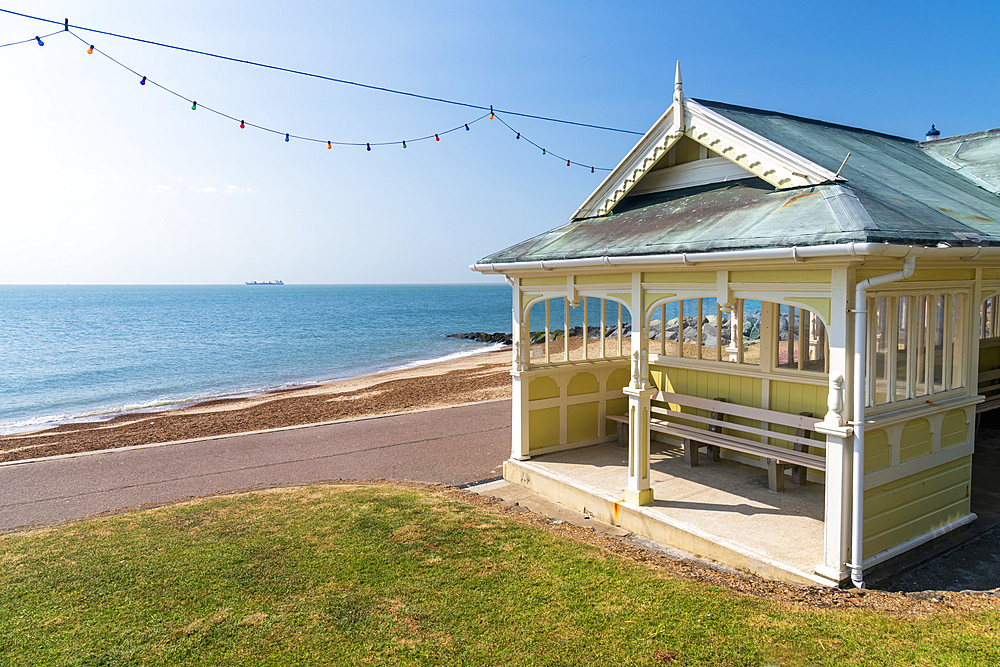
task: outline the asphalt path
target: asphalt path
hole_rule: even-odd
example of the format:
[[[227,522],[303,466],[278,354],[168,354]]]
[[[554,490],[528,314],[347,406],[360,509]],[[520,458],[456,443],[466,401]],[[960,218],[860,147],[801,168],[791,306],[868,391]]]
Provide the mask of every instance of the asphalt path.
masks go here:
[[[504,400],[434,410],[148,447],[112,450],[80,456],[60,457],[0,466],[0,532],[36,525],[59,523],[82,517],[235,490],[301,484],[344,479],[397,479],[453,485],[461,485],[501,476],[503,461],[510,456],[511,428],[511,402]]]

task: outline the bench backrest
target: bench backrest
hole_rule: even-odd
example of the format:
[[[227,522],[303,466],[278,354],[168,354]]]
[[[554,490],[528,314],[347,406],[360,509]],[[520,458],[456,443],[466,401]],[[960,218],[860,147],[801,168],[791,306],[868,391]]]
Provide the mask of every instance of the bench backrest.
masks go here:
[[[762,424],[778,425],[804,432],[801,437],[744,425],[734,422],[721,422],[712,418],[701,417],[687,413],[674,415],[684,419],[744,432],[823,448],[825,444],[822,440],[811,440],[807,433],[815,430],[815,425],[822,420],[802,415],[796,415],[709,399],[661,391],[650,398],[655,401],[697,409],[719,414],[723,419],[727,415],[756,421]],[[653,412],[674,412],[653,406]]]
[[[980,372],[978,375],[978,383],[979,393],[983,393],[991,390],[1000,389],[1000,368],[988,371]]]

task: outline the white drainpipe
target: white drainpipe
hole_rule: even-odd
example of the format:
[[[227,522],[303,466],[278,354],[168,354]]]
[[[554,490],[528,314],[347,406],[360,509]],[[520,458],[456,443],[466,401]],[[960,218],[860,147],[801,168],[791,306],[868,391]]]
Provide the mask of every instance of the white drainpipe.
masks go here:
[[[852,493],[852,522],[851,575],[852,583],[858,588],[864,588],[862,564],[864,504],[865,388],[867,345],[867,288],[906,279],[913,275],[916,257],[906,257],[902,270],[892,273],[867,279],[857,284],[853,311],[855,315],[853,415],[854,423]]]

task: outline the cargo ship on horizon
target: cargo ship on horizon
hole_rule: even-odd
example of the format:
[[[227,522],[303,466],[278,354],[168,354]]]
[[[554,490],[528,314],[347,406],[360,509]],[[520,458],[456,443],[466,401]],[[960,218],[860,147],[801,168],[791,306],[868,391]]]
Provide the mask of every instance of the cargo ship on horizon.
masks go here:
[[[276,280],[274,281],[265,281],[261,282],[255,281],[249,281],[245,282],[246,285],[251,286],[263,286],[276,285],[280,286],[285,284],[280,280]]]

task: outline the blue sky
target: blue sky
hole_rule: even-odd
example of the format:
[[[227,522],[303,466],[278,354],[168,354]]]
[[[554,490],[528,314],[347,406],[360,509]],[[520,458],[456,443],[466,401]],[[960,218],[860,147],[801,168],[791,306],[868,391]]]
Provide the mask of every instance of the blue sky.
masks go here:
[[[479,282],[485,280],[467,267],[481,257],[565,222],[604,177],[540,154],[493,119],[431,141],[366,149],[302,142],[254,130],[197,109],[128,73],[66,34],[36,43],[1,49],[0,283],[230,283],[281,278],[289,283]],[[1000,62],[996,2],[933,3],[669,2],[257,2],[0,0],[1,8],[84,26],[415,93],[645,132],[671,102],[675,60],[681,61],[687,96],[770,109],[919,139],[934,122],[946,137],[1000,126],[996,65]],[[130,67],[201,104],[283,132],[339,141],[399,141],[449,129],[479,117],[477,111],[224,62],[76,30],[77,34]],[[513,128],[559,155],[600,167],[613,167],[633,147],[637,137],[504,115]],[[35,21],[0,13],[0,45],[56,29]]]

